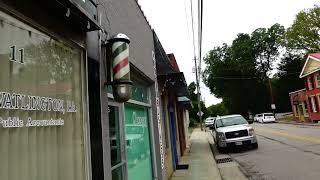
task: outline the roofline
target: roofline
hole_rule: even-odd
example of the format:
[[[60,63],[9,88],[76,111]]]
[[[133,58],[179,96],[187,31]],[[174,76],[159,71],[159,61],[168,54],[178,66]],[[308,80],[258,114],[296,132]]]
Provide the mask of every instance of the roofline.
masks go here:
[[[153,29],[146,16],[139,2],[137,1],[139,0],[134,0],[136,3],[138,7],[138,8],[142,14],[142,15],[144,18],[147,24],[150,28],[152,31]]]
[[[302,75],[310,58],[312,59],[320,62],[320,59],[316,58],[312,56],[308,55],[308,57],[305,63],[301,72],[299,76],[299,78],[302,78],[307,76],[319,70],[320,70],[320,69],[317,69],[308,73],[304,75]]]
[[[289,95],[295,93],[302,91],[305,91],[307,89],[305,88],[291,92],[289,92]]]

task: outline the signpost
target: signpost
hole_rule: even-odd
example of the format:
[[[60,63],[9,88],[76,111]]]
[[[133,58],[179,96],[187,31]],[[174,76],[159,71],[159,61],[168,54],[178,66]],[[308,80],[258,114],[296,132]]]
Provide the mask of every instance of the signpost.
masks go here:
[[[200,118],[201,115],[201,118],[204,114],[201,110],[201,114],[199,111],[197,114]]]

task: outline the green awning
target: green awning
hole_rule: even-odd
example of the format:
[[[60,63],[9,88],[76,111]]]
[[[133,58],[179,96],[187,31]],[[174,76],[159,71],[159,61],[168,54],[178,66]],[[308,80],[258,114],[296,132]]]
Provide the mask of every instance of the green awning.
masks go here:
[[[189,101],[191,100],[185,96],[180,96],[182,97],[178,97],[178,102],[182,102]]]

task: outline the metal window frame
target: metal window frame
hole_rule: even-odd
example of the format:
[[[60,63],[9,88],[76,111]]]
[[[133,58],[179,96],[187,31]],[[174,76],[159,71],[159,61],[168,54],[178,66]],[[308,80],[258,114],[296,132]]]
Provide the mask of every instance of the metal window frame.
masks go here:
[[[111,106],[113,106],[118,107],[119,119],[119,123],[120,129],[119,127],[120,139],[120,144],[121,158],[121,162],[114,166],[111,166],[111,173],[112,175],[112,171],[122,166],[122,168],[123,178],[126,180],[128,179],[127,168],[127,151],[126,153],[127,146],[126,148],[125,132],[123,127],[125,127],[125,120],[124,107],[123,103],[119,103],[114,101],[115,100],[108,98],[108,107]],[[108,97],[109,97],[109,93],[108,92]],[[110,127],[111,126],[107,127],[110,128]]]

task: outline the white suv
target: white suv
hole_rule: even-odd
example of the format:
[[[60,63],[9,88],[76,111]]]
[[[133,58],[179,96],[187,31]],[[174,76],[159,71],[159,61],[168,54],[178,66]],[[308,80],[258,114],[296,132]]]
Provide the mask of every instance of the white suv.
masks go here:
[[[205,122],[205,126],[208,127],[212,127],[214,124],[216,118],[214,117],[209,117],[207,118],[206,118]]]
[[[275,118],[273,113],[264,113],[261,115],[262,116],[258,118],[258,122],[262,123],[275,122]]]
[[[257,137],[256,139],[255,131],[241,115],[229,115],[227,116],[223,116],[219,117],[215,120],[214,127],[213,135],[215,143],[219,151],[223,150],[224,148],[242,146],[251,146],[251,144],[254,148],[258,148]]]

